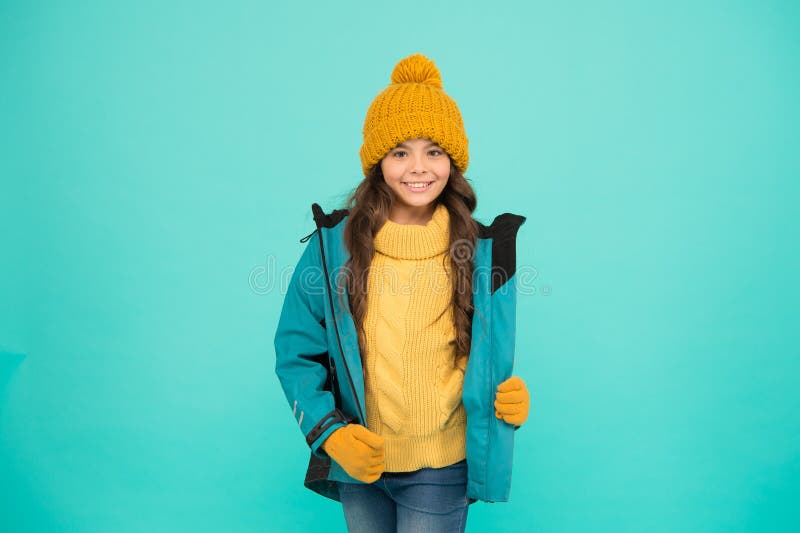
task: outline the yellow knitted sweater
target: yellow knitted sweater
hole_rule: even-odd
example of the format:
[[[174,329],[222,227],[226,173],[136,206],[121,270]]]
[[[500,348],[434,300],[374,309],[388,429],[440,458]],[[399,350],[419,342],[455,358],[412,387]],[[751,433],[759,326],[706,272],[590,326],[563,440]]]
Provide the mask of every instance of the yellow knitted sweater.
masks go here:
[[[368,275],[367,311],[365,316],[366,350],[365,392],[368,429],[385,438],[385,471],[390,472],[405,472],[427,467],[443,467],[465,459],[466,416],[461,398],[465,364],[464,357],[456,368],[454,364],[456,331],[451,303],[452,285],[449,260],[449,212],[440,203],[427,225],[404,225],[387,220],[374,238],[375,252]]]

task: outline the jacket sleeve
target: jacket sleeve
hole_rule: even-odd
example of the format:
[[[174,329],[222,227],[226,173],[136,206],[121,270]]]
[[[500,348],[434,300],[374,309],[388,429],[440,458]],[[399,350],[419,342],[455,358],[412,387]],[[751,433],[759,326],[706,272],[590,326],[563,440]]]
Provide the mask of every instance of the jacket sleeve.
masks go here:
[[[327,334],[325,324],[325,304],[327,296],[327,286],[320,253],[319,232],[315,232],[309,241],[292,275],[284,301],[274,340],[276,356],[276,372],[292,412],[312,451],[317,457],[327,457],[321,445],[333,431],[345,426],[347,422],[342,412],[336,408],[329,375]]]

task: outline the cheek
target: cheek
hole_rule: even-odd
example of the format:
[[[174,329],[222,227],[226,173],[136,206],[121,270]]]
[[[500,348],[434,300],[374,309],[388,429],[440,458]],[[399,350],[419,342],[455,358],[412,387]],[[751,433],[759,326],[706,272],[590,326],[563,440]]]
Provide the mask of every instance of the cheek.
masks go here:
[[[394,189],[398,189],[401,187],[400,178],[401,176],[389,166],[382,168],[383,174],[383,180],[390,188]]]
[[[399,181],[402,176],[402,168],[396,163],[390,161],[386,161],[381,164],[382,172],[387,182]]]

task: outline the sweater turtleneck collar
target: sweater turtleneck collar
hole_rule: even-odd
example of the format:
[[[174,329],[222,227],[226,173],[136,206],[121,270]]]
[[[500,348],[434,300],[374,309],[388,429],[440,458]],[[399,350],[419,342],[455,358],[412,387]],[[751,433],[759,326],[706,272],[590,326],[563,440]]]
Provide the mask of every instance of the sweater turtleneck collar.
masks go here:
[[[387,219],[374,238],[375,250],[387,256],[397,259],[425,259],[437,256],[447,251],[449,247],[449,212],[444,204],[438,203],[430,221],[424,225],[408,224],[400,224]]]

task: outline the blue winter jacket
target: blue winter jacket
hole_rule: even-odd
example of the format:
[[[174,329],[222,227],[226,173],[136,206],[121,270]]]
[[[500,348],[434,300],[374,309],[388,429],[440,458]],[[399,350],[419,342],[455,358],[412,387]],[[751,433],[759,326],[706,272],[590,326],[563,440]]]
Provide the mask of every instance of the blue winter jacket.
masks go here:
[[[319,447],[332,432],[349,423],[366,424],[364,385],[361,360],[356,331],[343,282],[344,265],[349,256],[342,237],[348,210],[335,210],[327,214],[315,203],[312,210],[317,229],[301,241],[307,244],[290,281],[275,336],[276,372],[293,413],[310,448],[310,458],[305,479],[305,487],[339,502],[338,482],[363,483],[349,475]],[[516,292],[515,284],[516,258],[516,234],[525,217],[507,213],[498,215],[488,227],[476,221],[479,227],[473,281],[473,317],[471,349],[464,377],[462,398],[466,414],[466,450],[468,470],[467,496],[470,504],[476,501],[501,502],[509,499],[515,427],[495,417],[494,401],[497,386],[512,375],[514,356]]]

